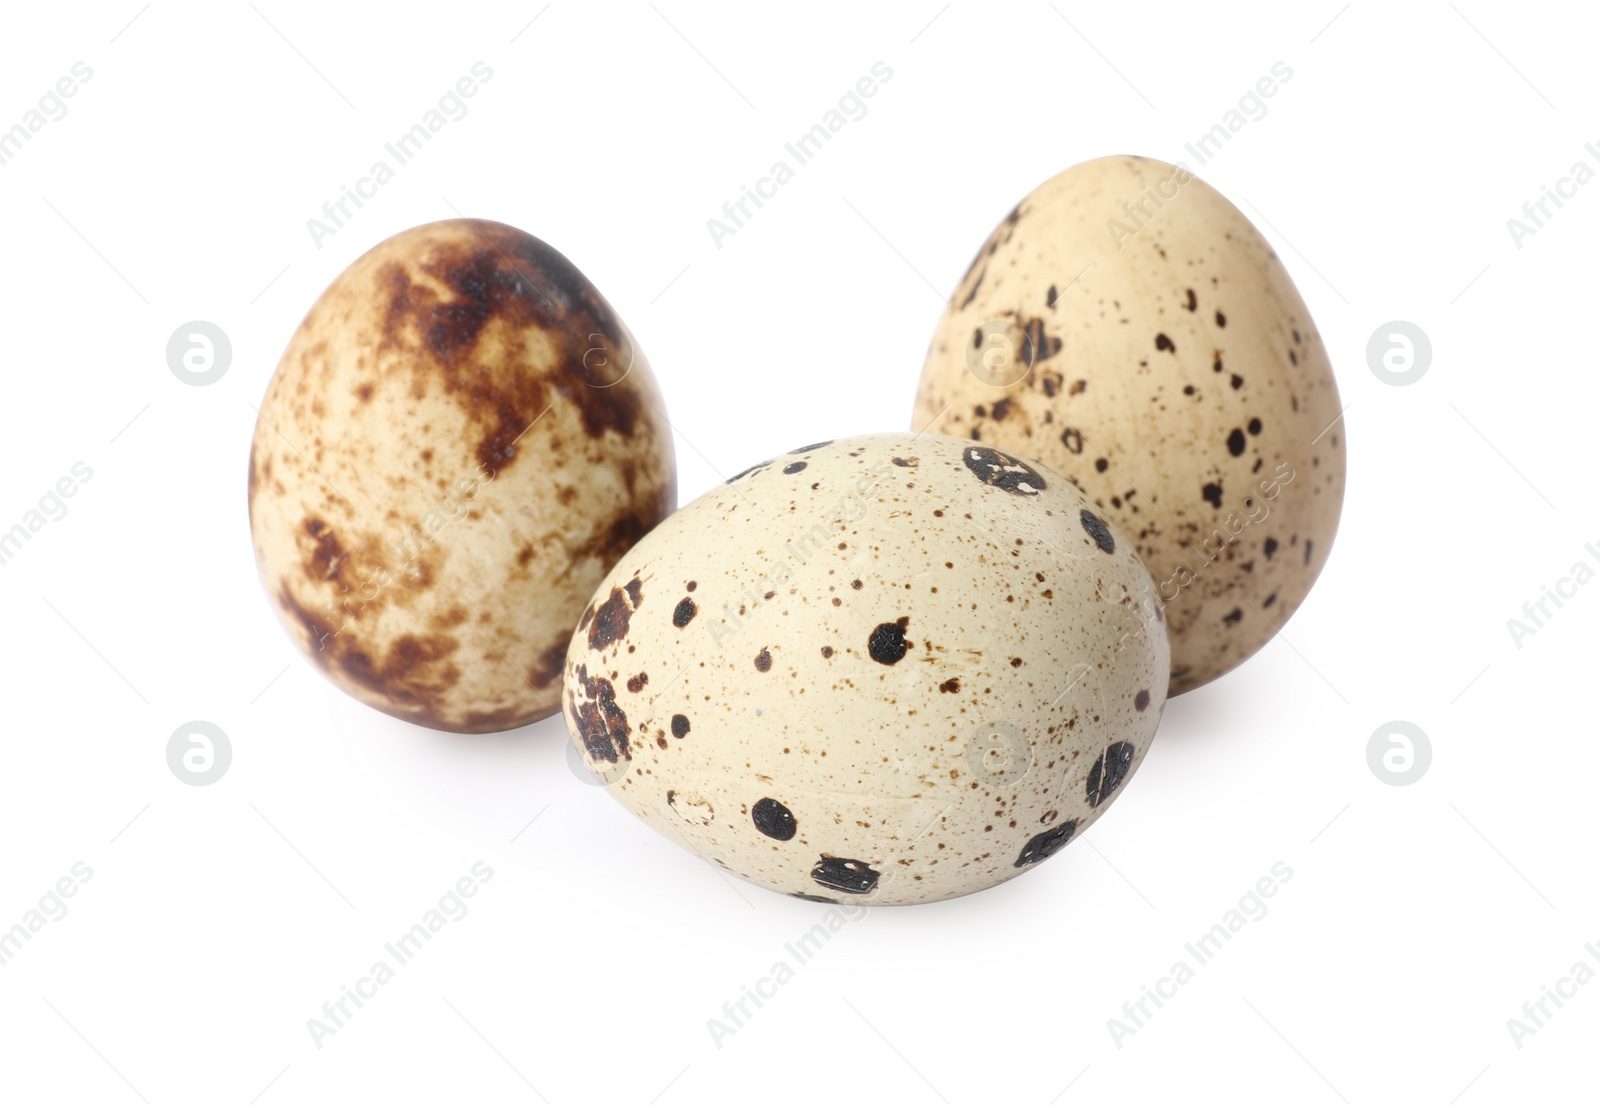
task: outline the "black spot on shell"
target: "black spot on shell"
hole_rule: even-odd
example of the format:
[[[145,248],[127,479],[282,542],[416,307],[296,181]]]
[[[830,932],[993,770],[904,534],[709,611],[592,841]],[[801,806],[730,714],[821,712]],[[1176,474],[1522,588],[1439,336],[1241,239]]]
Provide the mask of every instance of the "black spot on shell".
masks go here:
[[[1067,821],[1059,826],[1034,836],[1023,848],[1014,864],[1014,868],[1019,868],[1042,861],[1055,853],[1068,843],[1075,831],[1077,825],[1075,821]]]
[[[823,854],[811,872],[812,879],[821,886],[841,892],[859,895],[869,893],[876,888],[880,874],[864,861],[842,858]]]
[[[1247,425],[1248,432],[1252,435],[1259,435],[1262,429],[1262,421],[1258,418],[1251,418]]]
[[[1195,312],[1198,306],[1197,297],[1195,292],[1192,288],[1186,290],[1186,302],[1185,307],[1191,312]]]
[[[795,455],[807,453],[821,448],[830,445],[833,440],[824,440],[819,442],[803,446],[787,452],[788,454]]]
[[[1215,319],[1216,323],[1219,328],[1225,328],[1226,324],[1226,317],[1220,310],[1215,313]]]
[[[899,621],[891,623],[880,623],[869,636],[868,645],[869,653],[873,660],[885,665],[893,665],[902,659],[907,651],[905,628],[909,621],[908,617],[902,617]]]
[[[688,718],[682,714],[674,714],[671,720],[671,730],[675,738],[682,739],[690,732],[690,724]]]
[[[1220,510],[1222,503],[1222,488],[1220,484],[1213,482],[1202,486],[1202,497],[1215,508]]]
[[[1023,337],[1018,345],[1016,359],[1018,363],[1024,366],[1033,366],[1036,360],[1045,360],[1059,353],[1062,347],[1062,339],[1058,336],[1050,336],[1046,334],[1043,319],[1019,319],[1018,322],[1023,333]]]
[[[1086,789],[1088,801],[1092,807],[1097,807],[1117,789],[1126,777],[1131,766],[1135,750],[1134,746],[1126,742],[1116,742],[1107,747],[1091,768]]]
[[[1233,626],[1239,623],[1242,619],[1242,609],[1236,607],[1229,613],[1223,617],[1224,624],[1228,626]]]
[[[1276,539],[1268,537],[1263,544],[1263,555],[1270,561],[1273,555],[1277,551],[1279,545]]]
[[[1143,711],[1147,709],[1150,701],[1150,695],[1148,689],[1138,691],[1135,697],[1134,704],[1136,710]]]
[[[1082,509],[1080,513],[1080,523],[1085,531],[1102,551],[1109,554],[1114,553],[1115,549],[1114,539],[1106,523],[1088,509]]]
[[[627,636],[631,612],[622,589],[613,587],[607,600],[597,609],[588,633],[590,649],[601,650]]]
[[[789,464],[784,467],[782,472],[785,474],[795,474],[800,472],[807,468],[807,463],[804,461],[798,461]]]
[[[1175,346],[1171,339],[1164,333],[1159,333],[1155,339],[1155,347],[1158,351],[1171,352],[1175,352]]]
[[[986,484],[1019,495],[1035,496],[1046,487],[1044,480],[1031,466],[1009,455],[988,447],[968,447],[963,453],[963,462],[970,471]]]
[[[674,608],[672,620],[674,625],[680,629],[688,625],[697,613],[697,606],[692,599],[685,597]]]
[[[764,468],[771,464],[771,459],[758,463],[728,478],[725,484],[731,484],[739,480],[744,477]]]
[[[770,671],[772,664],[771,652],[764,646],[761,651],[756,656],[754,662],[756,669],[761,672],[766,672]]]
[[[620,759],[629,757],[629,737],[632,731],[626,716],[616,702],[614,688],[604,677],[589,678],[586,666],[579,664],[572,675],[587,700],[580,706],[569,691],[568,707],[577,725],[579,736],[591,760],[616,764]]]
[[[1231,455],[1235,457],[1241,456],[1246,447],[1246,439],[1243,431],[1235,427],[1229,434],[1227,440],[1227,447]]]
[[[790,893],[793,897],[807,901],[832,904],[838,904],[840,902],[831,898],[805,893]]]
[[[762,798],[752,808],[752,819],[755,826],[764,836],[781,841],[787,841],[793,838],[797,831],[797,823],[791,811],[783,803],[771,798]]]

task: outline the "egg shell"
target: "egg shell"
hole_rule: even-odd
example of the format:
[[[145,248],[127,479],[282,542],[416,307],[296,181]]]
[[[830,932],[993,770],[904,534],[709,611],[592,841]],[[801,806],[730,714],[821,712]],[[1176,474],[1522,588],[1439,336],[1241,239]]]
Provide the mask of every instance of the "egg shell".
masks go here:
[[[807,900],[907,905],[963,895],[1009,880],[1055,853],[1103,812],[1141,762],[1161,715],[1170,655],[1151,579],[1129,545],[1070,483],[1046,469],[977,444],[942,436],[895,433],[813,444],[753,467],[679,510],[633,548],[600,586],[571,639],[566,674],[565,718],[579,755],[624,807],[676,842],[748,881]]]
[[[251,532],[262,582],[290,638],[336,686],[372,707],[424,726],[458,732],[496,731],[519,726],[558,711],[566,643],[588,597],[619,556],[670,512],[676,501],[673,443],[653,374],[626,327],[592,284],[559,252],[516,228],[484,220],[446,220],[397,233],[356,260],[320,296],[292,337],[262,401],[251,450],[248,493]]]
[[[911,426],[966,437],[1041,460],[1077,483],[1132,541],[1149,568],[1166,609],[1172,645],[1171,695],[1193,689],[1221,675],[1258,651],[1299,608],[1328,558],[1341,511],[1347,465],[1340,399],[1327,351],[1303,301],[1271,246],[1243,214],[1215,190],[1183,169],[1145,158],[1118,155],[1080,164],[1041,184],[1005,217],[977,254],[936,327],[916,394]]]

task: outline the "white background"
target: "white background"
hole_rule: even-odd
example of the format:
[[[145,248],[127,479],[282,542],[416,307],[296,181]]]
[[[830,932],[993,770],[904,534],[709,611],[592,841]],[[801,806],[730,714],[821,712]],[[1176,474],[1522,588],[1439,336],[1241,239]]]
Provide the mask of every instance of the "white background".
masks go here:
[[[1590,12],[1558,4],[953,4],[657,5],[173,3],[95,5],[11,5],[4,16],[0,127],[16,122],[80,59],[94,76],[1,171],[6,368],[0,414],[0,530],[15,524],[79,460],[94,476],[0,573],[7,753],[0,789],[0,929],[17,922],[80,860],[94,875],[0,972],[0,1101],[19,1104],[1172,1103],[1487,1105],[1592,1099],[1600,981],[1585,986],[1519,1047],[1506,1023],[1600,944],[1594,798],[1600,755],[1591,713],[1600,584],[1589,584],[1518,648],[1505,624],[1600,543],[1594,493],[1598,181],[1517,247],[1505,223],[1600,141]],[[564,251],[616,305],[655,365],[676,429],[682,501],[793,443],[906,427],[923,352],[946,295],[993,224],[1034,185],[1075,162],[1118,151],[1186,161],[1259,223],[1310,303],[1340,378],[1351,469],[1341,531],[1320,583],[1280,638],[1227,677],[1173,702],[1138,779],[1085,840],[1020,880],[952,903],[875,911],[845,927],[733,1036],[716,1043],[706,1027],[828,910],[735,882],[661,839],[569,771],[560,717],[506,735],[466,738],[416,729],[353,703],[324,682],[277,628],[253,570],[243,489],[253,415],[282,347],[314,297],[351,259],[396,230],[459,213],[517,224]],[[305,224],[481,59],[495,74],[455,121],[338,233],[315,246]],[[895,74],[854,121],[719,250],[705,224],[880,60]],[[457,919],[320,1048],[306,1026],[481,859],[495,874]],[[1294,878],[1142,1028],[1117,1042],[1106,1026],[1280,860]],[[234,360],[216,385],[185,385],[166,366],[167,337],[196,318],[226,330]],[[1418,384],[1393,388],[1367,367],[1368,337],[1396,318],[1430,334],[1434,361]],[[196,718],[223,728],[234,750],[227,775],[202,789],[168,771],[167,737]],[[1433,761],[1418,783],[1397,788],[1368,768],[1369,736],[1395,718],[1424,729]],[[1280,60],[1294,78],[1204,167],[1185,150]]]

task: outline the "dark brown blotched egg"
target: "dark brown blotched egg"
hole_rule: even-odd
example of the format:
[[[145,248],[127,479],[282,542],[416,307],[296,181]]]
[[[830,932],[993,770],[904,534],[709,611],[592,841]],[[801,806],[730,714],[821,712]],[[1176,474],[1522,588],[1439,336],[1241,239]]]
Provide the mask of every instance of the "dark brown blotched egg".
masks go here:
[[[566,640],[596,585],[621,555],[673,509],[676,495],[672,439],[655,379],[627,329],[603,296],[562,254],[529,234],[496,222],[458,219],[429,224],[394,235],[355,261],[320,296],[291,339],[261,404],[249,462],[249,517],[258,566],[271,603],[291,637],[336,686],[374,708],[425,726],[457,732],[496,732],[557,712]]]

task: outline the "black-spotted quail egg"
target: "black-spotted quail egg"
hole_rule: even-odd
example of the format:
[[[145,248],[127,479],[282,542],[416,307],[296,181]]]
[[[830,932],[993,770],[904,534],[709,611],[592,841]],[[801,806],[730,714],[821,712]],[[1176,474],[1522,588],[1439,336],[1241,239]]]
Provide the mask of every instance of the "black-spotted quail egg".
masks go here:
[[[754,466],[669,517],[622,558],[583,614],[568,650],[564,705],[569,731],[586,765],[620,803],[652,827],[722,868],[770,889],[807,899],[880,905],[935,901],[981,890],[1028,871],[1067,845],[1119,795],[1146,752],[1165,703],[1170,650],[1150,577],[1126,538],[1070,482],[1037,464],[970,440],[897,432],[808,445]]]

